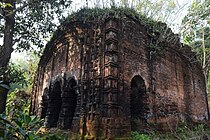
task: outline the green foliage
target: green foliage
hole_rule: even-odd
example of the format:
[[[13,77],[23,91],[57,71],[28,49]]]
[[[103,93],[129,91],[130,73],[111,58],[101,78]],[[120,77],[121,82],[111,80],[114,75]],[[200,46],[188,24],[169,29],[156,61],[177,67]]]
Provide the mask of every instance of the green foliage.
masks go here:
[[[64,138],[62,134],[58,135],[59,134],[46,134],[40,139],[45,140],[47,139],[52,140],[67,140],[67,138]]]
[[[0,81],[0,85],[1,87],[5,87],[10,90],[8,94],[7,102],[6,107],[6,115],[1,115],[0,122],[0,139],[10,140],[11,139],[25,139],[30,140],[39,139],[44,136],[39,135],[39,130],[43,124],[43,121],[38,118],[34,116],[29,116],[29,109],[31,100],[30,91],[33,83],[33,79],[36,69],[38,61],[39,60],[37,55],[31,54],[28,56],[24,56],[24,60],[20,59],[14,59],[12,63],[6,68],[0,70],[1,79],[8,82],[6,82],[9,86],[6,85],[4,81]]]
[[[203,126],[205,125],[201,124],[198,124],[198,125],[192,128],[188,127],[187,125],[183,125],[183,126],[178,128],[177,132],[174,134],[176,134],[175,138],[182,139],[187,139],[196,138],[198,140],[202,140],[208,137],[209,137],[208,131],[209,127],[208,129]]]
[[[103,9],[105,6],[106,8],[111,7],[111,8],[116,7],[122,7],[126,8],[130,7],[134,9],[139,13],[158,21],[166,22],[170,24],[177,18],[177,16],[183,7],[180,6],[176,0],[166,0],[168,1],[162,0],[155,0],[157,1],[151,0],[118,0],[120,1],[112,0],[108,0],[104,1],[102,0],[102,2],[100,0],[96,0],[94,1],[95,5],[94,7],[101,7],[100,5],[102,4],[103,6],[102,5]],[[85,6],[88,6],[89,5],[87,0],[87,5]],[[101,2],[101,4],[99,3]]]
[[[16,89],[16,90],[12,92],[8,95],[7,104],[6,114],[0,114],[0,139],[8,140],[15,139],[19,139],[34,140],[39,139],[39,136],[36,134],[38,134],[40,129],[43,124],[43,120],[41,120],[35,116],[30,116],[28,115],[29,113],[30,97],[26,92]]]
[[[36,55],[32,53],[27,53],[30,55],[26,56],[25,55],[27,54],[20,54],[24,56],[24,58],[22,59],[17,59],[17,58],[11,62],[8,66],[8,67],[0,69],[0,86],[6,88],[6,89],[10,89],[9,93],[14,91],[17,87],[19,89],[23,89],[27,92],[31,92],[31,91],[35,74],[38,64],[39,59],[38,55]]]
[[[37,133],[38,133],[40,128],[42,124],[42,121],[38,118],[35,116],[30,116],[20,111],[19,111],[14,115],[8,115],[8,116],[1,114],[0,117],[0,125],[2,126],[0,130],[0,138],[3,139],[7,140],[14,139],[19,139],[34,140],[38,139]]]
[[[153,51],[154,53],[159,52],[161,52],[164,48],[165,47],[164,42],[169,42],[167,43],[173,44],[179,42],[179,37],[176,35],[174,35],[170,28],[166,24],[159,21],[156,21],[151,18],[146,17],[146,16],[141,14],[133,8],[125,7],[117,7],[113,6],[110,8],[97,8],[99,7],[93,8],[84,8],[68,16],[68,17],[64,23],[64,25],[70,21],[70,22],[75,21],[80,21],[85,22],[97,20],[103,22],[109,17],[111,16],[116,19],[122,20],[126,20],[124,16],[128,16],[138,21],[144,26],[145,26],[147,30],[147,34],[153,38],[154,38],[154,41],[148,44],[147,47]],[[53,36],[56,37],[56,34]]]
[[[125,16],[126,15],[127,15],[135,19],[136,19],[142,23],[146,26],[150,27],[151,28],[155,27],[153,28],[159,27],[157,30],[163,27],[164,29],[166,26],[166,25],[160,22],[158,22],[154,20],[151,18],[146,17],[146,16],[139,13],[133,8],[123,7],[116,7],[112,6],[111,8],[97,8],[99,7],[91,8],[84,8],[77,11],[68,16],[66,21],[63,23],[70,21],[82,21],[84,22],[94,20],[99,20],[103,22],[105,19],[111,15],[114,17],[114,18],[123,20]]]
[[[137,11],[146,15],[151,18],[155,20],[164,22],[168,22],[168,23],[174,20],[177,15],[175,14],[178,14],[178,10],[176,9],[180,8],[180,9],[182,8],[177,5],[179,4],[176,4],[176,1],[172,0],[165,1],[163,0],[154,1],[150,0],[138,0],[136,7],[137,7]]]
[[[42,120],[41,120],[35,116],[31,116],[27,115],[29,112],[30,96],[23,91],[19,90],[16,89],[16,90],[9,94],[7,102],[7,109],[6,114],[0,114],[0,139],[8,140],[13,139],[19,139],[34,140],[38,139],[38,137],[36,133],[38,133],[38,131],[42,125],[43,124]]]
[[[40,139],[43,140],[49,140],[47,139],[52,140],[69,140],[69,138],[76,140],[80,138],[76,137],[73,137],[73,135],[70,135],[69,131],[66,131],[55,128],[53,128],[49,130],[42,134],[40,134]]]
[[[25,90],[15,89],[14,91],[8,94],[6,109],[6,114],[14,116],[16,114],[21,110],[24,113],[29,114],[29,108],[31,100],[30,101],[31,97],[31,96],[24,91]]]
[[[205,127],[204,124],[199,124],[192,127],[190,127],[185,123],[179,125],[181,126],[175,131],[167,133],[162,133],[154,131],[147,134],[143,134],[136,132],[132,132],[131,137],[132,135],[132,140],[178,140],[189,140],[187,139],[198,140],[209,139],[210,137],[210,133],[209,133],[210,128],[209,127]]]
[[[12,92],[15,88],[23,89],[27,92],[30,93],[32,88],[33,83],[35,74],[36,72],[39,60],[39,56],[35,54],[31,53],[25,53],[21,52],[20,54],[22,57],[17,58],[13,59],[12,57],[11,62],[13,63],[17,66],[21,67],[22,71],[24,71],[23,75],[24,77],[25,82],[26,80],[27,85],[23,86],[19,86],[21,85],[18,83],[10,83],[10,87],[12,88]]]
[[[204,42],[207,50],[204,51],[208,51],[209,48],[210,50],[210,33],[209,35],[210,29],[210,23],[208,22],[210,17],[209,12],[210,14],[210,1],[208,0],[203,1],[197,0],[199,1],[194,1],[188,10],[188,14],[186,15],[182,21],[183,28],[182,31],[183,41],[193,47],[196,51],[200,51],[195,49],[201,49],[202,43],[203,40]],[[203,31],[204,33],[204,39],[203,36]]]
[[[70,132],[64,132],[61,130],[57,129],[53,130],[53,129],[46,131],[42,132],[42,129],[44,129],[43,124],[43,120],[42,120],[35,116],[30,116],[28,115],[29,113],[30,97],[26,92],[22,90],[16,89],[15,91],[11,92],[8,96],[7,103],[7,107],[6,114],[0,114],[0,139],[8,140],[15,139],[36,140],[44,140],[48,139],[63,140],[68,139],[69,133]]]
[[[16,63],[11,63],[8,67],[7,69],[1,71],[1,76],[2,80],[7,81],[9,81],[6,83],[10,83],[10,87],[6,86],[10,89],[10,91],[8,95],[6,109],[6,114],[1,114],[0,117],[0,139],[10,140],[11,139],[23,139],[32,140],[39,139],[39,138],[38,134],[39,130],[43,124],[43,121],[38,118],[34,116],[28,116],[29,112],[30,100],[30,96],[23,88],[27,89],[26,87],[30,85],[31,78],[29,78],[29,76],[33,77],[34,72],[31,69],[28,65],[24,65],[27,67],[21,67]],[[0,82],[0,86],[4,86],[4,82]],[[33,63],[32,61],[29,63]]]
[[[132,140],[150,140],[149,136],[145,134],[140,134],[137,132],[132,132],[131,134]]]
[[[5,4],[0,3],[0,7],[3,8],[8,7],[6,6],[11,7],[13,6],[9,3],[3,3]]]
[[[93,8],[84,8],[79,10],[68,16],[67,20],[65,21],[85,21],[83,22],[94,20],[101,20],[103,22],[108,16],[112,15],[117,19],[122,19],[125,13],[134,16],[139,16],[137,12],[134,9],[130,8],[117,7],[105,8],[100,8],[97,7]]]
[[[198,58],[202,66],[204,74],[206,79],[205,79],[207,84],[210,82],[208,78],[208,74],[210,70],[210,23],[210,1],[208,0],[200,1],[202,0],[196,0],[198,1],[193,1],[193,2],[189,9],[188,8],[188,13],[184,18],[182,22],[183,29],[182,30],[182,34],[183,42],[190,45],[192,48],[194,52],[196,52]]]
[[[8,67],[0,69],[0,80],[1,80],[8,83],[18,83],[18,84],[23,86],[26,85],[27,85],[27,83],[25,79],[24,72],[25,74],[25,70],[23,69],[19,66],[14,64],[15,63],[10,63],[8,66]]]
[[[46,39],[49,39],[50,34],[55,31],[59,23],[63,21],[65,13],[70,12],[70,6],[72,1],[70,0],[64,0],[66,1],[60,0],[38,0],[34,1],[24,0],[14,0],[15,4],[13,7],[14,8],[13,12],[15,15],[15,20],[14,35],[13,44],[16,44],[16,51],[22,51],[24,50],[34,52],[40,54],[43,49],[43,48],[46,43]],[[0,37],[4,37],[4,27],[6,22],[4,20],[5,15],[4,12],[6,9],[5,7],[12,5],[10,3],[6,3],[2,0],[0,3],[2,5],[0,8],[0,30]]]

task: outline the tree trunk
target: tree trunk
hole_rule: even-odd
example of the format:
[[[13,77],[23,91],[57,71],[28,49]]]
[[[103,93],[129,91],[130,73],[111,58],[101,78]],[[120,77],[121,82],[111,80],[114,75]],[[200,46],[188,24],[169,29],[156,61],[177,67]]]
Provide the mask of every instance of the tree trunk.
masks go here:
[[[5,22],[4,33],[4,37],[3,46],[1,46],[0,51],[0,68],[5,67],[6,67],[9,62],[10,58],[11,58],[11,54],[13,51],[13,37],[15,21],[15,14],[10,14],[9,12],[5,12],[4,17],[5,15]],[[13,0],[8,0],[8,3],[10,3],[14,6],[12,7],[5,8],[5,11],[11,11],[13,10],[15,5],[14,4]]]
[[[204,28],[202,28],[202,50],[203,54],[202,63],[203,71],[205,79],[206,85],[206,91],[208,94],[208,83],[209,77],[208,79],[209,74],[208,76],[209,73],[209,71],[208,67],[209,69],[208,64],[209,66],[207,59],[206,58],[206,54],[205,39],[205,35]]]
[[[4,113],[6,108],[6,104],[7,94],[9,90],[2,87],[0,87],[0,96],[1,94],[0,99],[0,114]]]
[[[202,44],[203,58],[203,64],[202,65],[204,69],[206,66],[206,54],[205,41],[205,35],[204,28],[202,28]]]
[[[15,13],[13,13],[13,11],[15,8],[15,1],[13,0],[6,0],[5,3],[9,3],[13,6],[7,6],[4,10],[5,25],[4,28],[4,37],[3,46],[0,46],[0,69],[1,69],[7,66],[11,57],[11,53],[13,52],[13,38],[15,22]],[[7,95],[7,91],[3,89],[2,91],[1,89],[0,100],[0,113],[4,112],[6,104]],[[3,78],[3,81],[6,82],[8,81],[4,81],[4,79]]]

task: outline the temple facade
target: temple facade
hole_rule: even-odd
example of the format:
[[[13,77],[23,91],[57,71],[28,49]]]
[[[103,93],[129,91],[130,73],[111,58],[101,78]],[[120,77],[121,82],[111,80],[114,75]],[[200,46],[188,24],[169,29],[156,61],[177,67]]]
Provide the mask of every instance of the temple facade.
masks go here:
[[[38,115],[45,120],[45,125],[49,128],[56,127],[62,129],[69,129],[74,132],[97,138],[105,138],[110,139],[130,136],[131,131],[142,131],[153,128],[161,131],[165,131],[177,128],[179,123],[184,121],[193,122],[203,122],[208,120],[208,108],[206,86],[202,69],[190,47],[181,44],[178,38],[165,25],[165,32],[152,32],[150,28],[144,25],[142,21],[125,14],[121,20],[110,13],[104,20],[91,19],[86,21],[71,20],[63,24],[57,31],[52,39],[47,45],[41,58],[35,78],[32,96],[31,113]]]

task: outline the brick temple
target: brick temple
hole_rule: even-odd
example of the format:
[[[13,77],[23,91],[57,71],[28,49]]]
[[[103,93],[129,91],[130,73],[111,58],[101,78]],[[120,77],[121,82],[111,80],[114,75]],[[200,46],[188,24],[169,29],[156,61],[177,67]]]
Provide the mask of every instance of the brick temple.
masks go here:
[[[206,86],[202,69],[190,47],[181,44],[178,37],[172,33],[170,29],[165,26],[165,32],[152,32],[151,28],[138,19],[129,15],[122,13],[122,18],[116,18],[113,13],[109,13],[104,20],[90,19],[85,21],[75,20],[71,20],[64,22],[47,45],[41,58],[35,78],[31,108],[31,112],[45,119],[45,125],[49,128],[56,127],[62,129],[69,129],[74,132],[84,135],[110,139],[130,136],[131,131],[142,131],[153,128],[157,130],[164,131],[177,128],[179,123],[184,121],[191,122],[204,122],[209,119]]]

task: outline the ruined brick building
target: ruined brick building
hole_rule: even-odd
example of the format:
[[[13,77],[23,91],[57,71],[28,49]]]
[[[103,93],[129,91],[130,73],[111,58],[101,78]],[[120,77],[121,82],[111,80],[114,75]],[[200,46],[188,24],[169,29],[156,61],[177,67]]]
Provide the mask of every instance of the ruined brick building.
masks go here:
[[[121,17],[116,17],[114,13],[108,13],[104,19],[90,18],[84,21],[73,18],[63,23],[47,45],[41,58],[35,78],[31,108],[31,112],[44,118],[47,127],[57,127],[63,129],[67,129],[85,135],[108,138],[125,137],[129,137],[131,131],[139,131],[150,128],[161,130],[175,129],[180,121],[199,122],[208,120],[208,108],[205,82],[201,67],[197,61],[194,54],[189,47],[181,44],[178,37],[171,32],[163,23],[159,23],[161,31],[154,30],[150,25],[146,25],[144,21],[126,13],[121,13]]]

